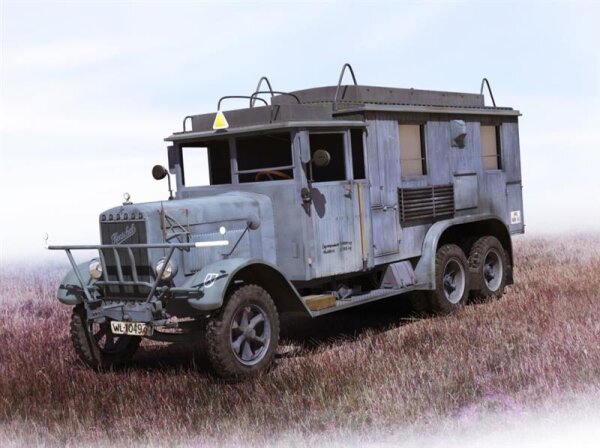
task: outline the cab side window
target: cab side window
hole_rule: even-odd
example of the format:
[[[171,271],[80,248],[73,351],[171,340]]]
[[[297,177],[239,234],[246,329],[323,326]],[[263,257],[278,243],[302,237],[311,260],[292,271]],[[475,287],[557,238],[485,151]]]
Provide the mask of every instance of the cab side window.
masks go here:
[[[293,178],[293,169],[291,142],[291,137],[289,133],[277,133],[245,137],[241,137],[236,140],[237,162],[238,175],[240,183],[272,181],[287,180]]]
[[[330,162],[327,166],[321,167],[312,164],[312,180],[315,182],[337,181],[346,179],[345,168],[344,133],[311,133],[309,139],[310,139],[311,159],[317,150],[325,150],[330,154],[331,158]]]

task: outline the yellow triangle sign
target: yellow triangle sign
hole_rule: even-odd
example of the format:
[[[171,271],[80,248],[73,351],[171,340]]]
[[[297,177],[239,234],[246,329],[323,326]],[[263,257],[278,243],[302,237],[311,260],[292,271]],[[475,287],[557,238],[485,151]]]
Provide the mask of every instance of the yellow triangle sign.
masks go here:
[[[215,119],[213,125],[213,129],[216,130],[221,130],[226,129],[230,126],[229,125],[222,111],[218,110],[220,111],[217,111]]]

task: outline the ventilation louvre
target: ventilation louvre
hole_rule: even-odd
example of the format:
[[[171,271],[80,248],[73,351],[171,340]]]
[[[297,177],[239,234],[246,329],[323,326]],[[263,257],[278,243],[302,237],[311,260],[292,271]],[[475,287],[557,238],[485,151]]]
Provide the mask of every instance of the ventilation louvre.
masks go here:
[[[409,188],[399,189],[400,218],[401,222],[420,221],[428,221],[446,218],[454,216],[454,189],[453,184],[418,188]]]

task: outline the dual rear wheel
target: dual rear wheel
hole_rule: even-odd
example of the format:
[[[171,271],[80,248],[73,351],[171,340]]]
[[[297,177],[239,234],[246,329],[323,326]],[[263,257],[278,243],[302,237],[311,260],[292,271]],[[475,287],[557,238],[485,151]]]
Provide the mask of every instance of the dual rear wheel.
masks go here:
[[[472,271],[476,272],[476,276],[478,285],[472,290],[472,297],[476,299],[483,300],[493,298],[499,298],[503,295],[507,280],[509,266],[508,257],[504,248],[498,239],[492,236],[485,236],[480,238],[475,242],[470,251],[469,261],[469,265]]]
[[[436,254],[435,270],[436,289],[415,297],[413,303],[418,312],[447,313],[454,311],[467,303],[470,297],[480,300],[501,297],[507,281],[508,265],[508,258],[502,245],[497,238],[490,236],[485,236],[476,240],[470,249],[468,257],[457,244],[446,244],[440,247]]]

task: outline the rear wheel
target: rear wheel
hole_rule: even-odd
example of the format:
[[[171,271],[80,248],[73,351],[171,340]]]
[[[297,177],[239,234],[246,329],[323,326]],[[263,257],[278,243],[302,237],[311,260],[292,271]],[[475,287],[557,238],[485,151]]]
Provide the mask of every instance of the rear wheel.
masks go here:
[[[478,239],[473,246],[470,252],[469,259],[470,269],[477,272],[478,288],[472,292],[473,297],[482,299],[495,298],[500,298],[503,294],[507,282],[508,258],[502,245],[498,239],[492,236],[486,236]]]
[[[84,363],[90,367],[98,369],[106,369],[122,365],[131,360],[138,348],[141,341],[140,337],[113,334],[108,321],[101,324],[93,323],[88,322],[85,308],[82,303],[74,307],[71,318],[70,330],[70,334],[73,345],[78,356]]]
[[[467,301],[469,289],[468,262],[464,253],[460,247],[454,244],[447,244],[438,249],[436,256],[436,270],[435,274],[436,286],[435,290],[431,291],[427,291],[414,297],[416,311],[424,311],[432,313],[449,313],[463,306]]]
[[[230,380],[242,380],[255,376],[268,367],[273,361],[279,338],[279,316],[275,305],[270,295],[261,287],[253,284],[249,284],[239,288],[230,295],[221,310],[209,320],[206,334],[209,360],[214,372],[220,377]]]

